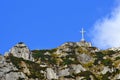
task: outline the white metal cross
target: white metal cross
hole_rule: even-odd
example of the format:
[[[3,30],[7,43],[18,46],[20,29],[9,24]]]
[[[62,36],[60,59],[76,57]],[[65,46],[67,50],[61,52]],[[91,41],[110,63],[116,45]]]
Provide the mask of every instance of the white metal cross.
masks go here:
[[[81,31],[80,31],[82,35],[82,37],[81,41],[85,41],[84,37],[84,33],[87,31],[84,31],[83,27]]]

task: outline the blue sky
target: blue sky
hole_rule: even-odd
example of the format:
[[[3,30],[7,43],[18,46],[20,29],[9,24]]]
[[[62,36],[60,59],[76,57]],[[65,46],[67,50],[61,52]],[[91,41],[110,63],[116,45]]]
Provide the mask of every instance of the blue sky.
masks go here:
[[[71,41],[76,42],[76,41],[80,41],[81,37],[81,35],[79,32],[83,26],[86,31],[87,31],[85,35],[86,41],[92,41],[91,35],[89,34],[93,27],[96,21],[102,18],[107,15],[111,12],[115,5],[115,1],[113,0],[1,0],[0,3],[0,49],[0,53],[3,53],[7,51],[13,46],[17,43],[23,41],[21,42],[25,42],[28,45],[30,49],[45,49],[54,48],[58,46],[59,46],[65,42]]]

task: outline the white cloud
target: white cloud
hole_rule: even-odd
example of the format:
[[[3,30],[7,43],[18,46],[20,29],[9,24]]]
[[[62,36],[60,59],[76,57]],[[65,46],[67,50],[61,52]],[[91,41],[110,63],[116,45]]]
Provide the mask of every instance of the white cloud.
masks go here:
[[[92,32],[93,38],[93,44],[98,47],[103,49],[113,47],[120,47],[120,6],[116,6],[118,7],[114,8],[110,15],[110,16],[105,17],[102,19],[96,22],[96,24],[94,25],[93,34]]]

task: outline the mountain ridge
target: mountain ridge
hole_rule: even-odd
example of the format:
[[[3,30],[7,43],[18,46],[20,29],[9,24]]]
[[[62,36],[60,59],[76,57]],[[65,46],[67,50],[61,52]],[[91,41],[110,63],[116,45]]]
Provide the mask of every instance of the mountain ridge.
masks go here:
[[[96,47],[92,47],[91,43],[85,41],[81,41],[79,42],[67,42],[56,48],[48,50],[32,50],[32,51],[22,42],[19,43],[12,47],[8,53],[3,56],[0,56],[0,80],[115,80],[120,79],[120,50],[115,48],[111,48],[106,50],[101,50]]]

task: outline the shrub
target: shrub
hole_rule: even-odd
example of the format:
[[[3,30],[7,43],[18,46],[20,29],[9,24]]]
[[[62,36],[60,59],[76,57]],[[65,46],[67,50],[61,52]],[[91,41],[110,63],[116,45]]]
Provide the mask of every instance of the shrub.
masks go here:
[[[112,61],[109,59],[103,59],[102,62],[105,66],[112,66]]]
[[[98,65],[98,62],[103,60],[103,57],[106,55],[101,52],[96,52],[95,58],[96,58],[94,62],[94,65]]]
[[[120,59],[120,55],[118,58],[117,56],[115,60],[119,60]]]
[[[111,80],[107,78],[112,74],[109,72],[108,72],[102,76],[102,80]]]
[[[95,57],[100,60],[102,60],[105,55],[106,54],[104,54],[101,52],[96,52],[96,56]]]
[[[91,80],[90,75],[92,75],[95,80],[98,80],[94,74],[92,72],[88,71],[83,71],[85,72],[82,72],[78,74],[73,74],[75,77],[80,76],[86,77],[85,78],[85,80]]]

